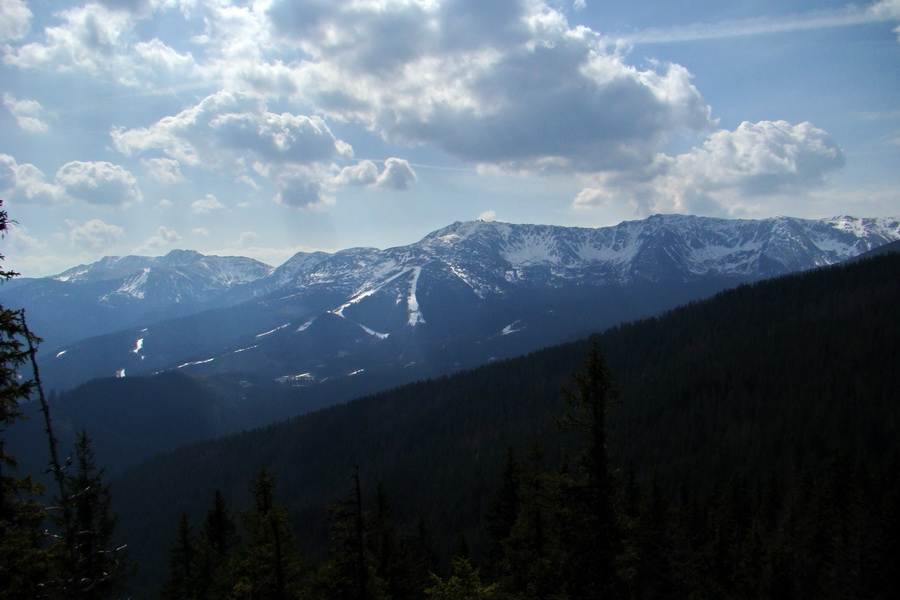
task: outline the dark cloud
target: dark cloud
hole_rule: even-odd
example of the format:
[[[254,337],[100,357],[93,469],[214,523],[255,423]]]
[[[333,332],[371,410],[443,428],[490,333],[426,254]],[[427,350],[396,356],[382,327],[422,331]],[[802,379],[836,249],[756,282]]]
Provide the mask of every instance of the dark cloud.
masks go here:
[[[687,70],[672,64],[642,70],[626,65],[622,57],[607,48],[601,36],[586,28],[570,28],[562,14],[543,3],[523,0],[478,1],[450,0],[432,4],[414,2],[311,4],[278,2],[269,15],[286,17],[276,24],[283,43],[302,48],[311,59],[298,69],[298,95],[334,117],[359,121],[380,130],[388,139],[411,144],[429,143],[467,161],[492,164],[511,169],[582,171],[631,168],[649,163],[658,147],[673,133],[711,129],[710,109],[692,84]]]
[[[605,79],[599,80],[584,72],[590,61],[588,49],[576,44],[560,45],[513,53],[474,79],[470,89],[479,111],[446,104],[437,106],[422,120],[420,111],[396,112],[382,122],[387,133],[411,141],[436,143],[451,153],[471,161],[497,164],[516,169],[593,171],[630,168],[648,163],[667,136],[680,129],[701,130],[709,126],[709,109],[691,84],[688,72],[674,67],[651,75],[660,85],[679,90],[679,97],[667,97],[647,82],[647,75],[616,64],[604,73]]]
[[[490,46],[499,46],[506,47],[526,42],[529,36],[529,31],[523,21],[529,11],[528,3],[523,0],[496,0],[488,2],[481,0],[450,0],[441,3],[438,12],[438,19],[440,31],[440,40],[445,50],[470,50]]]
[[[112,10],[120,10],[135,13],[142,13],[146,12],[153,7],[154,3],[152,0],[98,0],[100,4],[101,4]]]
[[[334,201],[326,195],[322,182],[323,177],[309,168],[292,166],[279,168],[271,175],[278,192],[275,199],[278,203],[298,208],[309,209],[321,209]]]

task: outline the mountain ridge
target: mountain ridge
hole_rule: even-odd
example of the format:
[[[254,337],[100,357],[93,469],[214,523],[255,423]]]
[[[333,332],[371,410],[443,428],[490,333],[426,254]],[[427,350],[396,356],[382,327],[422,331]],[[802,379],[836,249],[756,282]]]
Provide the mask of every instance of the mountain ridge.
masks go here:
[[[96,377],[146,375],[175,368],[199,375],[247,372],[288,385],[310,385],[332,379],[402,372],[410,379],[434,376],[583,336],[623,321],[643,317],[738,284],[839,262],[900,238],[900,219],[837,217],[816,220],[781,217],[759,220],[734,220],[684,215],[655,215],[646,219],[597,228],[513,224],[483,221],[456,222],[426,235],[417,243],[385,249],[352,248],[335,252],[298,253],[276,268],[238,257],[207,257],[191,251],[177,251],[163,257],[104,259],[95,264],[96,278],[89,278],[90,265],[40,282],[69,290],[78,287],[99,294],[95,311],[87,295],[73,305],[79,318],[93,324],[106,318],[107,333],[99,337],[85,336],[51,348],[54,357],[45,363],[47,381],[62,390]],[[135,310],[123,328],[110,330],[114,315]],[[104,278],[124,264],[135,264],[129,277]],[[53,308],[53,294],[45,290],[41,297],[45,308]],[[242,277],[214,275],[215,265],[227,273],[245,273]],[[10,289],[26,299],[28,285]],[[25,303],[32,317],[42,314]],[[72,328],[70,318],[56,325]]]

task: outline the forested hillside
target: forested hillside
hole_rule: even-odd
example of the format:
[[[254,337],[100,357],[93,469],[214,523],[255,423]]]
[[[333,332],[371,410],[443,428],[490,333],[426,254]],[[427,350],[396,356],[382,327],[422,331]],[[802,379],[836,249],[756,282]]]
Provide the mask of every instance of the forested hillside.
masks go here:
[[[248,484],[262,467],[270,470],[278,484],[277,502],[288,510],[299,547],[306,556],[323,561],[329,545],[328,505],[341,502],[352,493],[354,468],[358,465],[362,505],[374,511],[377,487],[391,501],[395,521],[410,531],[418,521],[432,532],[438,554],[445,561],[465,547],[505,589],[502,564],[510,565],[511,554],[500,560],[488,548],[513,546],[484,521],[500,487],[503,463],[529,466],[524,472],[567,474],[584,441],[555,427],[553,416],[563,414],[562,387],[572,388],[572,372],[581,371],[592,343],[606,356],[619,397],[609,408],[609,438],[621,547],[616,585],[631,595],[651,597],[722,594],[753,598],[776,586],[814,596],[851,589],[875,598],[883,591],[883,567],[896,557],[898,416],[896,373],[900,372],[900,255],[895,254],[738,288],[656,318],[615,328],[587,341],[546,350],[446,378],[422,382],[233,437],[195,445],[153,459],[113,480],[114,502],[121,519],[119,533],[142,568],[137,588],[149,592],[169,573],[168,554],[183,512],[196,530],[217,489],[230,511],[244,510],[252,504]],[[550,519],[560,498],[549,483],[542,501]],[[632,588],[635,581],[651,582],[657,591]],[[540,461],[532,460],[536,442],[543,448]]]

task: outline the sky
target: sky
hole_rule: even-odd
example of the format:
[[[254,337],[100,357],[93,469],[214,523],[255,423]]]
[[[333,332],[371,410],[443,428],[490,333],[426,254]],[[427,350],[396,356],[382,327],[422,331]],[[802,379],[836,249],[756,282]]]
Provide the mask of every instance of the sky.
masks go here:
[[[900,0],[878,0],[853,4],[840,0],[630,0],[166,0],[0,0],[0,198],[14,225],[0,244],[4,266],[28,276],[44,276],[109,255],[161,255],[180,247],[208,254],[251,256],[276,267],[297,252],[408,245],[455,221],[476,219],[598,228],[663,212],[732,218],[900,216]]]

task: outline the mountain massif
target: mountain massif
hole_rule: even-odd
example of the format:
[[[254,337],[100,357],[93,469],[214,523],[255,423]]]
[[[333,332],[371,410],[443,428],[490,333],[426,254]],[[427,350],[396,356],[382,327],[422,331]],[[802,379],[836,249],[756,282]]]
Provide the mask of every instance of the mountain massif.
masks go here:
[[[276,269],[240,257],[211,257],[180,250],[159,258],[109,258],[44,279],[18,281],[0,289],[0,303],[26,307],[33,328],[46,339],[42,364],[46,386],[63,391],[94,378],[145,375],[176,369],[196,375],[228,375],[239,381],[303,388],[338,379],[359,378],[358,392],[374,391],[373,381],[401,382],[435,376],[577,338],[617,323],[650,315],[737,284],[840,262],[900,237],[900,220],[879,218],[728,220],[661,214],[645,219],[597,229],[480,222],[455,223],[407,246],[385,249],[357,248],[331,253],[299,253]]]

